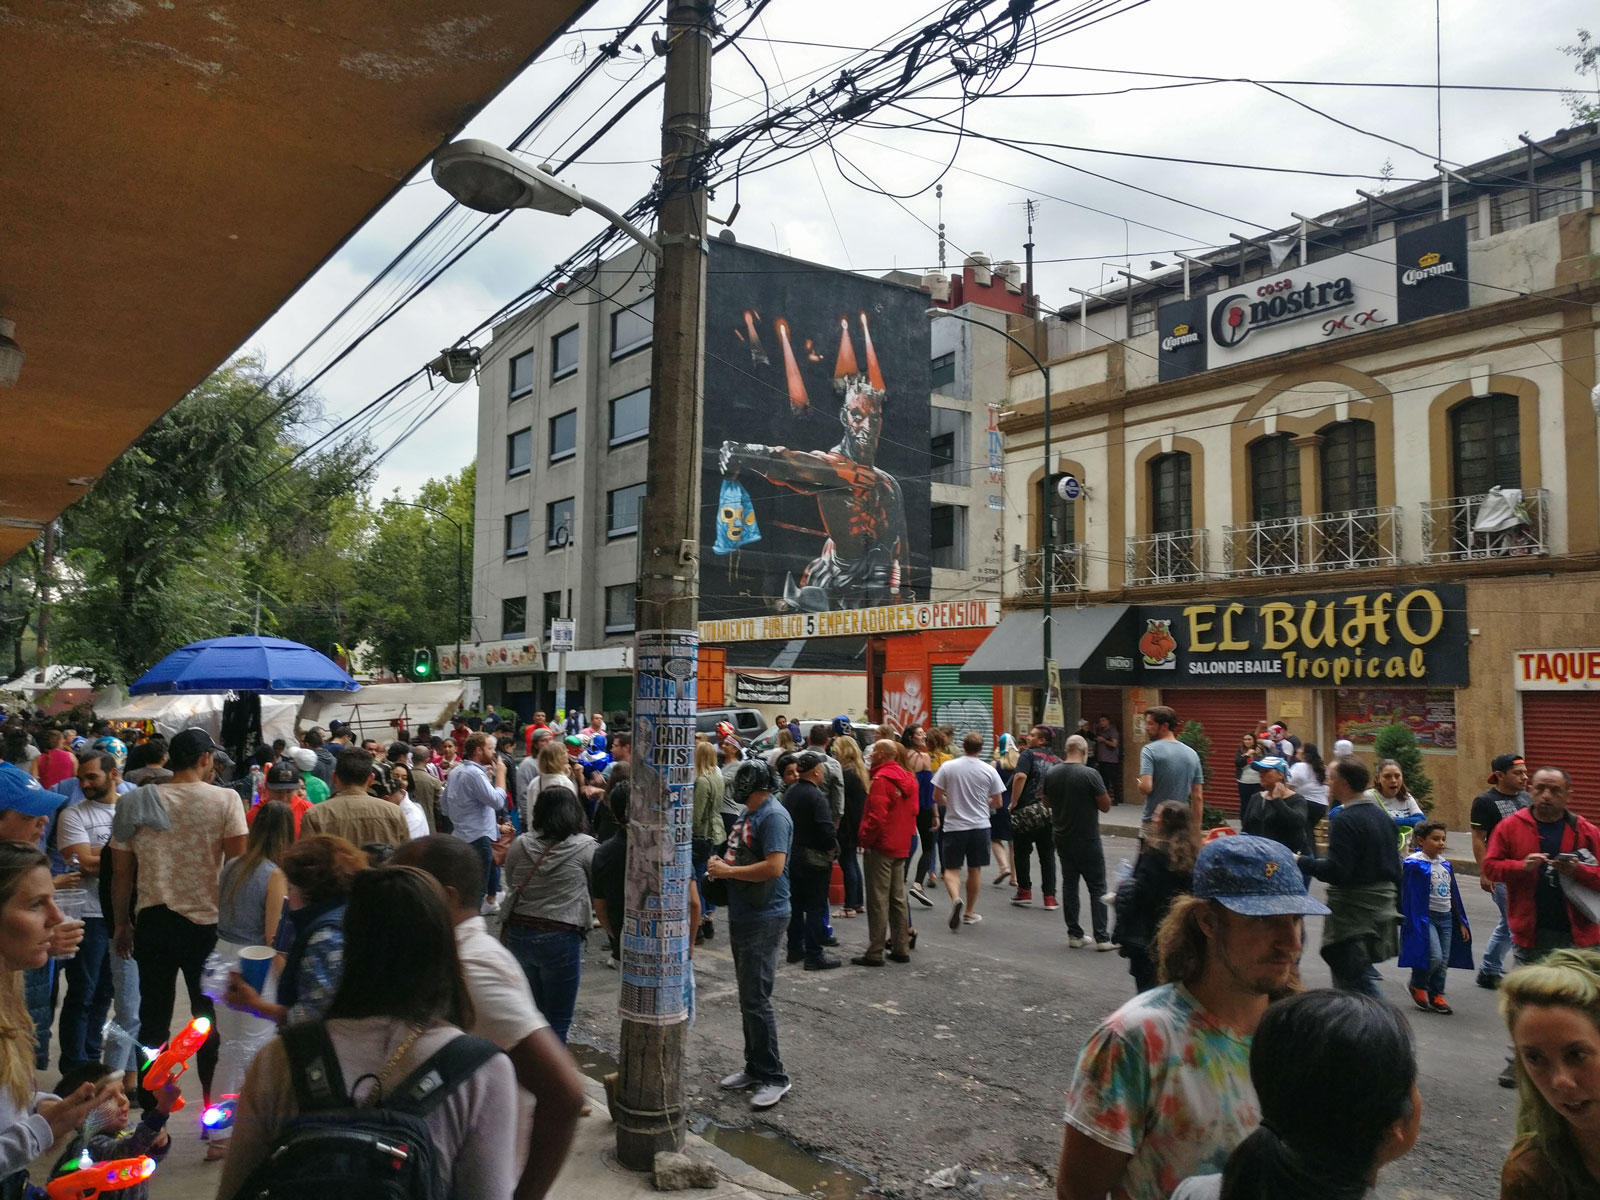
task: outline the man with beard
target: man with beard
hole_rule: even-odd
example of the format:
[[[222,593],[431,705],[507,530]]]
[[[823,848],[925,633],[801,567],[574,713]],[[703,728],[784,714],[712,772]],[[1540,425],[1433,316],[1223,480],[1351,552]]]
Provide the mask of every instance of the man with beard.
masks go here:
[[[77,955],[65,963],[67,987],[60,1018],[60,1063],[63,1074],[86,1063],[101,1061],[102,1036],[115,985],[110,965],[110,932],[100,899],[99,880],[102,854],[110,838],[118,793],[132,789],[123,783],[114,755],[108,752],[91,752],[81,756],[76,777],[82,800],[63,809],[58,819],[57,842],[66,861],[83,875],[85,896],[83,941]]]

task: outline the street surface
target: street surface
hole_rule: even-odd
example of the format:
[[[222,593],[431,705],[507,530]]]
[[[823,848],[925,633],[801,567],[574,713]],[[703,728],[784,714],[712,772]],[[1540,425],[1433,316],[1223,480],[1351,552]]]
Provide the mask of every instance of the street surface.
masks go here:
[[[985,920],[953,934],[945,927],[950,905],[941,898],[931,910],[912,903],[919,941],[910,966],[852,967],[847,960],[866,946],[865,917],[833,921],[845,967],[823,973],[782,965],[775,990],[782,1056],[795,1087],[777,1107],[757,1117],[744,1096],[719,1092],[716,1080],[742,1066],[742,1036],[731,962],[721,918],[714,941],[695,952],[699,1016],[689,1039],[687,1081],[692,1116],[732,1126],[766,1126],[808,1150],[863,1171],[886,1196],[939,1195],[924,1180],[959,1163],[991,1197],[1049,1188],[1058,1156],[1064,1095],[1080,1048],[1097,1022],[1133,994],[1121,955],[1067,947],[1064,920],[1040,908],[1035,867],[1035,905],[1022,910],[1007,903],[1013,888],[987,885],[977,908]],[[1384,993],[1406,1012],[1417,1038],[1424,1110],[1421,1137],[1414,1153],[1384,1171],[1377,1194],[1385,1200],[1467,1200],[1497,1195],[1500,1165],[1514,1133],[1514,1092],[1495,1085],[1506,1041],[1493,993],[1476,987],[1469,972],[1451,971],[1448,994],[1456,1015],[1423,1014],[1412,1007],[1403,989],[1408,973],[1386,963]],[[616,1049],[618,974],[605,966],[606,942],[598,936],[588,939],[573,1039]],[[1495,908],[1475,877],[1461,876],[1462,890],[1478,954],[1494,927]],[[1302,969],[1307,987],[1329,986],[1330,975],[1316,951],[1322,920],[1309,919]],[[1106,838],[1108,872],[1135,852],[1131,839]],[[1316,1080],[1306,1079],[1306,1104],[1318,1104]]]

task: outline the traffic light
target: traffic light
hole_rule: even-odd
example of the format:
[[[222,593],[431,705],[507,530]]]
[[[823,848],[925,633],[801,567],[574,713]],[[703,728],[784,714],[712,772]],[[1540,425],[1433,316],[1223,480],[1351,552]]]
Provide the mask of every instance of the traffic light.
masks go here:
[[[419,648],[414,651],[413,670],[414,676],[419,679],[426,679],[432,676],[434,666],[432,650],[425,648]]]

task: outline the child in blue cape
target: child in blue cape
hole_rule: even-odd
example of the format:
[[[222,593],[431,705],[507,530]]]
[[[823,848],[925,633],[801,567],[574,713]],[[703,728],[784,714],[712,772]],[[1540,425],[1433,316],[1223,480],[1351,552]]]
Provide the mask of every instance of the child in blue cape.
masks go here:
[[[1469,928],[1460,891],[1445,850],[1447,830],[1442,822],[1427,819],[1414,827],[1412,837],[1418,849],[1404,859],[1401,892],[1402,917],[1400,967],[1411,967],[1409,994],[1419,1010],[1448,1014],[1453,1011],[1444,994],[1448,968],[1474,969]]]

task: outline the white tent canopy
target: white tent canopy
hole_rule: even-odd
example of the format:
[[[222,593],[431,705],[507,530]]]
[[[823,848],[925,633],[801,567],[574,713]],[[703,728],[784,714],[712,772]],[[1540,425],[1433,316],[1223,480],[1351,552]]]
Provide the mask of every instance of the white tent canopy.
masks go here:
[[[464,683],[461,679],[420,683],[368,684],[354,693],[339,691],[312,691],[306,693],[299,714],[299,727],[304,730],[316,725],[326,729],[333,720],[349,724],[360,739],[373,738],[385,743],[395,736],[395,721],[403,721],[408,731],[425,722],[438,730],[461,707]]]
[[[56,690],[75,690],[94,691],[94,685],[86,669],[63,665],[51,665],[46,667],[32,669],[15,678],[0,685],[0,690],[23,694],[30,696]]]
[[[119,688],[96,695],[95,714],[105,720],[127,722],[151,722],[160,734],[169,737],[185,728],[199,726],[220,740],[222,710],[228,695],[219,693],[188,693],[126,697]],[[262,694],[260,700],[263,741],[269,743],[279,737],[293,744],[296,737],[295,719],[304,698],[298,694],[272,695]]]

